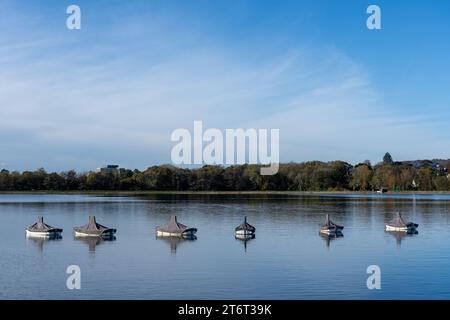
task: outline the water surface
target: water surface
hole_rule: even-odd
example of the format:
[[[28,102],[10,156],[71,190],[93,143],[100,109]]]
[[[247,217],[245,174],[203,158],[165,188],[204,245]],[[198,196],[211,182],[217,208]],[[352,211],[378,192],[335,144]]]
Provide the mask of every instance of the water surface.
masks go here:
[[[2,239],[0,246],[0,299],[418,299],[450,299],[450,195],[384,195],[380,196],[328,195],[324,196],[270,195],[172,195],[126,196],[49,195],[0,195],[0,228]],[[96,215],[98,222],[118,229],[116,241],[78,240],[73,237],[71,228],[87,223],[88,215]],[[155,238],[155,227],[168,221],[170,215],[176,215],[182,223],[199,228],[197,241]],[[25,238],[24,228],[35,222],[37,215],[43,215],[47,223],[64,229],[62,239],[44,241]],[[410,236],[384,232],[384,224],[399,210],[411,220],[419,224],[419,234]],[[319,235],[318,228],[326,213],[331,214],[334,221],[345,226],[344,237],[330,240]],[[245,243],[234,238],[233,228],[241,223],[245,215],[257,229],[256,238]],[[66,267],[73,264],[81,266],[82,290],[67,290],[66,285]],[[374,264],[380,266],[382,273],[382,290],[368,290],[366,284],[366,267]]]

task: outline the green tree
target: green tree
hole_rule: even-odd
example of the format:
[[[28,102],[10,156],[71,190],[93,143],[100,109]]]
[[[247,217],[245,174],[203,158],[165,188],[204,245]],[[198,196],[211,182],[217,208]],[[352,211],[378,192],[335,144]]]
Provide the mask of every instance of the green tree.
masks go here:
[[[384,155],[383,159],[383,163],[386,164],[393,164],[393,159],[389,152],[388,152]]]
[[[378,189],[385,188],[391,189],[394,187],[395,183],[395,176],[393,170],[393,165],[386,164],[383,164],[375,166],[373,175],[372,176],[371,184],[374,189]]]

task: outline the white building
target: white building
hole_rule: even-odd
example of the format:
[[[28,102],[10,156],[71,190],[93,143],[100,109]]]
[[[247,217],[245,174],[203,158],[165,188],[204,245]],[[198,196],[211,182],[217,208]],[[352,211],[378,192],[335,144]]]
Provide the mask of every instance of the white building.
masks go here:
[[[117,165],[105,165],[105,166],[98,168],[97,167],[97,172],[102,173],[118,173],[119,169],[119,166]]]

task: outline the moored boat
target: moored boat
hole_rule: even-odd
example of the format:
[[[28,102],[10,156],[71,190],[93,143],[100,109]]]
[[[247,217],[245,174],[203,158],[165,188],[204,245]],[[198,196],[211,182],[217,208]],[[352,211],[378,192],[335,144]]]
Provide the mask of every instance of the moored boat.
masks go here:
[[[412,222],[408,222],[403,219],[400,212],[397,212],[397,217],[385,224],[386,231],[394,231],[409,232],[414,231],[418,228],[418,224]]]
[[[244,221],[243,223],[235,228],[235,235],[238,236],[244,236],[244,237],[249,235],[250,236],[254,234],[256,230],[256,228],[248,223],[247,221],[247,217],[245,215]]]
[[[335,234],[342,233],[342,231],[344,228],[344,226],[338,225],[331,221],[329,215],[330,214],[326,214],[325,224],[320,225],[320,232],[326,234]]]
[[[106,237],[110,237],[115,234],[117,230],[116,229],[107,227],[100,224],[96,222],[96,220],[95,216],[91,216],[90,215],[88,224],[84,225],[85,226],[75,227],[74,230],[75,236],[79,237],[86,236]]]
[[[162,237],[190,237],[194,236],[197,231],[197,229],[196,228],[188,227],[185,225],[178,222],[176,216],[171,216],[170,221],[165,225],[159,226],[156,228],[156,232],[157,236]]]
[[[38,216],[37,222],[30,226],[26,229],[26,235],[32,237],[56,237],[60,235],[62,233],[63,229],[59,228],[52,227],[52,226],[45,224],[42,216]]]

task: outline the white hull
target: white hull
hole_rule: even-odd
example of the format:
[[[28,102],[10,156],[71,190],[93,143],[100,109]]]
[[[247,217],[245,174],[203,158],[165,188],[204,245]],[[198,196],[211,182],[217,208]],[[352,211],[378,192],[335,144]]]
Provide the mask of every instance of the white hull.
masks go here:
[[[53,236],[60,235],[60,232],[31,232],[33,231],[26,230],[26,236],[29,237],[49,237]]]
[[[320,229],[320,233],[327,234],[327,235],[342,234],[342,230],[344,229]]]
[[[243,241],[253,239],[255,238],[255,234],[253,233],[254,234],[249,234],[245,235],[241,234],[236,234],[235,237],[236,239],[241,240],[245,240]]]
[[[157,236],[164,237],[189,237],[195,235],[196,232],[195,231],[191,231],[182,233],[173,233],[161,231],[158,230],[156,233],[157,233]]]
[[[96,236],[98,235],[93,235],[79,232],[75,231],[74,232],[75,236],[80,237]]]
[[[84,233],[76,231],[74,231],[75,236],[80,237],[107,237],[112,236],[115,234],[111,232],[100,234],[92,234]]]
[[[396,231],[407,232],[412,230],[416,230],[414,228],[402,227],[395,227],[387,225],[386,226],[386,231]]]
[[[252,232],[245,230],[237,230],[239,231],[235,231],[235,234],[239,236],[250,236],[254,234],[254,232]]]

